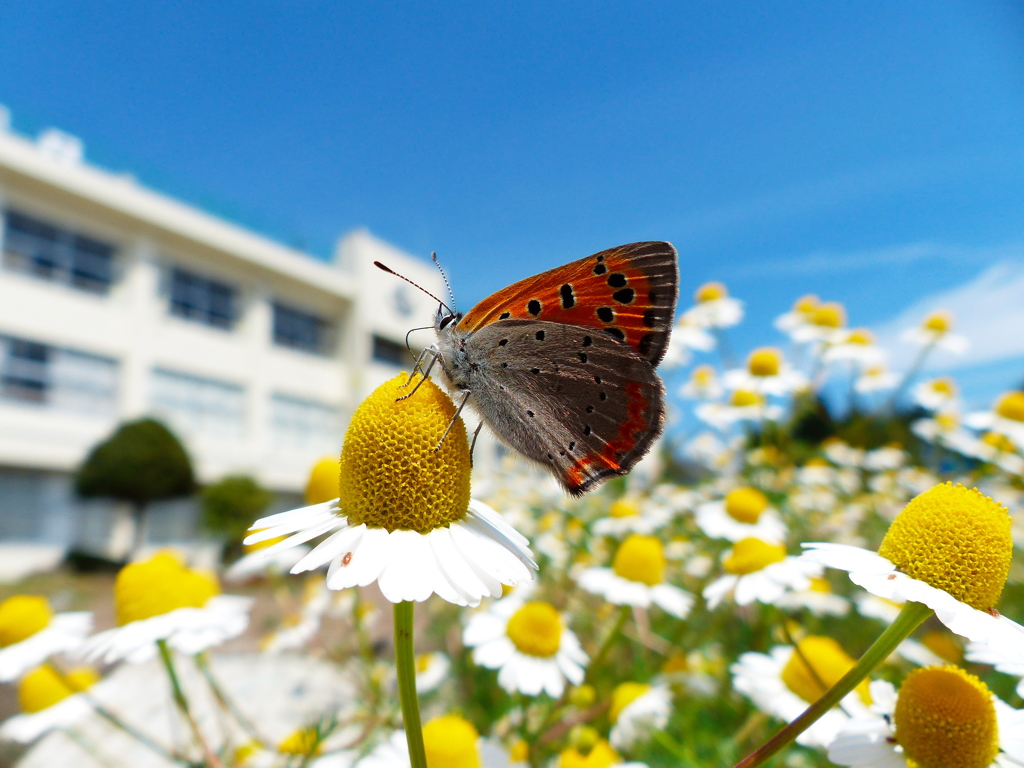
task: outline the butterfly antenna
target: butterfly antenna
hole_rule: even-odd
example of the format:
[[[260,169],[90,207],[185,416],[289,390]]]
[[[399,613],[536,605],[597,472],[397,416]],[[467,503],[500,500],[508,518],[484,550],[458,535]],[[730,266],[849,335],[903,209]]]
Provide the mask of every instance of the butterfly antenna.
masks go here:
[[[453,310],[444,302],[439,299],[434,295],[421,286],[410,279],[396,272],[379,261],[373,261],[374,265],[380,269],[403,280],[427,295],[436,301],[448,310],[449,314],[454,314]],[[446,285],[448,280],[445,279]]]
[[[455,298],[449,281],[443,268],[440,264],[436,254],[436,252],[432,252],[431,257],[433,262],[439,271],[446,286],[451,300],[453,313],[455,309]]]

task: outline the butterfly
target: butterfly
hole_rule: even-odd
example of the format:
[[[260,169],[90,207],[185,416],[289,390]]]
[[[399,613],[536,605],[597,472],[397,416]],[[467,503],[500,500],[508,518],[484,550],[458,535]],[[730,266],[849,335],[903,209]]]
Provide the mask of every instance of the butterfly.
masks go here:
[[[485,298],[464,315],[441,305],[434,325],[439,340],[433,352],[451,386],[471,397],[476,410],[502,442],[550,471],[570,495],[581,496],[610,477],[626,475],[662,432],[665,414],[663,386],[655,370],[667,350],[678,292],[677,250],[666,241],[636,242],[610,249],[519,281]]]

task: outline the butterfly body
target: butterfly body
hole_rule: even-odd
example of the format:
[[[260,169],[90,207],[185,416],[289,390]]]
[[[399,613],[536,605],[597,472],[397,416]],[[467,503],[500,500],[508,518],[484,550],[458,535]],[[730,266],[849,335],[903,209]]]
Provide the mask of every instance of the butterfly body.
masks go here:
[[[477,412],[504,443],[551,471],[571,495],[581,495],[610,477],[626,474],[661,433],[664,419],[664,388],[654,369],[666,350],[678,289],[676,250],[665,242],[643,242],[611,249],[519,282],[481,301],[464,316],[438,313],[436,356],[453,387],[470,393]]]

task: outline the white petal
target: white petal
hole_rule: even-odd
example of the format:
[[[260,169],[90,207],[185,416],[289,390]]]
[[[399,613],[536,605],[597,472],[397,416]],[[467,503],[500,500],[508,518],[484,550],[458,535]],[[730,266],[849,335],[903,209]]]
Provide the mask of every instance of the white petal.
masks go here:
[[[352,556],[346,566],[337,561],[331,564],[339,566],[334,574],[328,573],[327,586],[335,590],[356,586],[367,586],[378,578],[386,563],[388,540],[388,532],[380,528],[367,528],[352,550]]]
[[[363,525],[352,527],[345,527],[333,534],[318,545],[291,568],[291,573],[296,574],[316,569],[355,547],[365,528]]]
[[[849,545],[826,543],[803,543],[804,552],[800,558],[829,567],[852,572],[861,572],[881,574],[895,571],[895,567],[891,562],[872,551]]]
[[[432,532],[431,545],[439,568],[448,580],[465,598],[465,604],[474,606],[479,604],[481,597],[490,594],[489,589],[462,555],[454,542],[451,529],[447,528]]]
[[[680,588],[667,584],[661,584],[653,587],[651,591],[654,602],[669,614],[681,619],[686,617],[691,610],[694,600],[692,596]]]

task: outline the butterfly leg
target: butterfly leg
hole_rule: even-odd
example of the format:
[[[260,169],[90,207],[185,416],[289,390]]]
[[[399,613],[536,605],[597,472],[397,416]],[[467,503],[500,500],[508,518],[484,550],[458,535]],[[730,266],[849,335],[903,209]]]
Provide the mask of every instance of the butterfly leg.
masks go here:
[[[411,392],[396,399],[397,402],[407,399],[413,396],[423,382],[428,376],[439,358],[439,353],[437,349],[432,346],[423,349],[417,359],[409,378],[405,386],[408,386],[413,380],[417,372],[422,373],[422,378],[413,389]],[[431,359],[424,369],[422,366],[422,362],[429,355]]]
[[[473,432],[473,436],[470,445],[470,450],[469,448],[470,455],[471,469],[473,465],[473,458],[475,446],[478,437],[480,433],[483,426],[483,422],[481,421]]]
[[[467,403],[471,393],[470,391],[466,390],[465,395],[457,407],[444,433],[435,448],[435,452],[440,449],[448,435],[459,418],[463,409]]]

